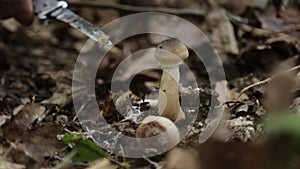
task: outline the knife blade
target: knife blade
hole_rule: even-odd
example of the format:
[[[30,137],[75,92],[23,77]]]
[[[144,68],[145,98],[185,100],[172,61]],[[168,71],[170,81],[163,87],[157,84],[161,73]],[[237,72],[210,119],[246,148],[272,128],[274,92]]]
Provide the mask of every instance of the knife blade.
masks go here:
[[[113,45],[108,36],[99,28],[88,21],[84,19],[67,8],[69,4],[65,1],[51,0],[33,0],[33,7],[35,12],[40,20],[45,20],[49,18],[54,18],[67,24],[78,30],[93,40],[97,42],[100,47],[111,46]]]

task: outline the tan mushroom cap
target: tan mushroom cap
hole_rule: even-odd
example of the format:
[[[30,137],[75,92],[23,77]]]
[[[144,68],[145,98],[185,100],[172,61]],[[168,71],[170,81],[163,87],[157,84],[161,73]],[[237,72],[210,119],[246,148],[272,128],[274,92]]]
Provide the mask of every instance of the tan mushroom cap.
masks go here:
[[[169,39],[160,43],[157,47],[155,55],[155,58],[161,63],[162,67],[170,67],[181,64],[183,61],[184,60],[188,58],[189,54],[187,47],[177,39]]]
[[[136,131],[136,137],[139,138],[148,138],[152,137],[165,133],[161,139],[162,142],[165,142],[169,144],[174,145],[178,144],[180,141],[180,136],[179,131],[176,125],[169,119],[164,117],[158,116],[148,116],[143,120],[142,124],[140,124]],[[160,143],[158,143],[157,142],[158,146],[162,146],[158,144]]]

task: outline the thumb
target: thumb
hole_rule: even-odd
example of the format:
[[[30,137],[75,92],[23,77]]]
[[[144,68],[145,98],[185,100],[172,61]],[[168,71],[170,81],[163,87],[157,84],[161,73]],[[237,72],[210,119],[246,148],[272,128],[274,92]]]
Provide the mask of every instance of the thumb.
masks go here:
[[[26,26],[30,25],[32,23],[33,19],[33,10],[32,1],[30,0],[15,0],[15,4],[13,5],[16,7],[11,7],[16,9],[16,14],[14,15],[15,19],[19,21],[22,24]]]

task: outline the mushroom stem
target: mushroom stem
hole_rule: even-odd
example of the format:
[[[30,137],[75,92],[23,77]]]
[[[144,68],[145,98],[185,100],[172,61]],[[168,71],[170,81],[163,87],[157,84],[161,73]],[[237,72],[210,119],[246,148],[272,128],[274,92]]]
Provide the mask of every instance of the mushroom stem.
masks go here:
[[[185,118],[185,115],[182,110],[180,106],[179,99],[179,68],[177,65],[176,67],[168,68],[163,68],[163,72],[160,84],[160,88],[158,102],[158,111],[160,115],[168,118],[173,121],[183,119]]]
[[[175,66],[173,67],[167,67],[163,68],[163,75],[169,75],[175,80],[177,84],[179,84],[180,76],[179,70],[179,66]]]

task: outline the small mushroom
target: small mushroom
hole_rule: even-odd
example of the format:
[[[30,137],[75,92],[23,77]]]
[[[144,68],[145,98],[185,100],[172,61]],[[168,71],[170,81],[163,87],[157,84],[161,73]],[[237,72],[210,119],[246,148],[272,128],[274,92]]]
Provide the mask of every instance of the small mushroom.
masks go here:
[[[179,65],[183,63],[183,60],[187,59],[189,54],[186,46],[178,40],[174,39],[169,39],[160,43],[157,48],[155,54],[155,58],[160,62],[163,71],[161,80],[160,84],[160,88],[158,102],[158,110],[160,115],[168,118],[173,121],[184,119],[185,115],[180,106],[179,99],[179,91],[180,93],[179,84],[180,74],[179,69]]]
[[[180,138],[178,129],[174,123],[170,120],[168,118],[157,116],[148,116],[143,120],[142,124],[140,124],[136,131],[136,137],[139,138],[148,138],[156,136],[162,134],[166,132],[166,134],[161,137],[156,145],[159,147],[160,146],[166,146],[166,144],[172,145],[172,146],[177,144],[180,142]]]

